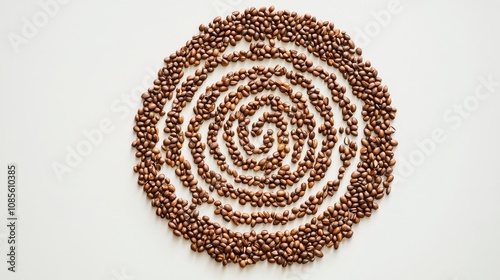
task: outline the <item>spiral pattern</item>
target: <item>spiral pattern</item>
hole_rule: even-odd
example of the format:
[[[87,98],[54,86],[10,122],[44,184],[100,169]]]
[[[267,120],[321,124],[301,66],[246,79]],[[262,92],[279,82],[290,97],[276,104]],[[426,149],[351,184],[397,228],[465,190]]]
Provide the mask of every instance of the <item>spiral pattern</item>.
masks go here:
[[[144,101],[135,118],[137,139],[132,144],[140,161],[133,169],[139,174],[138,182],[151,200],[157,215],[168,220],[174,234],[190,240],[193,251],[205,252],[224,265],[231,262],[244,266],[263,260],[282,265],[308,262],[323,256],[323,246],[338,248],[341,241],[352,236],[352,226],[378,208],[377,201],[390,192],[394,159],[393,148],[398,144],[392,137],[394,130],[391,124],[396,112],[387,89],[369,62],[362,59],[361,52],[346,33],[334,28],[333,23],[318,21],[310,15],[299,16],[295,12],[277,11],[272,8],[251,8],[242,13],[236,12],[224,19],[217,17],[208,26],[200,25],[199,32],[185,46],[165,59],[165,66],[160,70],[152,88],[142,95]],[[234,227],[244,224],[254,227],[259,224],[282,225],[297,219],[309,219],[300,226],[289,230],[270,232],[266,230],[241,232],[234,231],[199,212],[199,205],[213,206],[213,214],[222,218]],[[351,163],[359,154],[359,160],[350,176],[346,191],[336,203],[319,212],[323,202],[335,195]],[[171,168],[183,185],[175,187],[162,170]],[[336,178],[324,178],[337,160],[341,161]],[[347,97],[349,91],[361,104],[361,119],[356,118],[357,105]],[[192,197],[188,199],[179,197],[175,188],[187,188]],[[236,210],[236,204],[252,206],[256,211],[248,212]],[[232,66],[240,69],[220,76],[221,67]],[[340,84],[335,71],[340,74],[350,90]],[[249,46],[238,51],[228,51],[246,42]],[[166,121],[161,134],[158,125],[163,117]],[[316,65],[308,55],[319,59],[324,65]],[[363,126],[362,138],[358,139],[358,126]],[[312,195],[309,190],[320,184],[319,190]],[[304,201],[290,209],[280,210],[300,201]],[[273,67],[264,66],[269,61],[278,63]],[[292,44],[304,51],[286,48]],[[334,107],[341,111],[339,116],[334,115]],[[228,198],[236,203],[222,204]],[[321,92],[320,87],[328,88],[328,92]],[[249,62],[261,64],[248,67]],[[207,84],[209,79],[215,79],[215,83]],[[338,159],[334,157],[338,145]]]

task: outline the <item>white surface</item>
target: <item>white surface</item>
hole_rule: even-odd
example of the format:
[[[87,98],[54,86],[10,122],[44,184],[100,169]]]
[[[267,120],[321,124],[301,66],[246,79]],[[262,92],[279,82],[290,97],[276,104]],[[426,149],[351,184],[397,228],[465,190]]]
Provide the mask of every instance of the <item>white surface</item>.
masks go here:
[[[353,36],[375,21],[372,13],[387,9],[389,1],[277,1],[139,1],[74,1],[63,5],[16,54],[8,38],[10,33],[22,34],[23,18],[30,19],[42,10],[37,1],[0,1],[0,82],[0,187],[0,221],[3,226],[6,216],[6,167],[9,162],[17,163],[19,170],[19,190],[18,273],[8,272],[6,266],[6,226],[0,227],[0,279],[236,279],[317,279],[321,277],[342,279],[500,279],[500,218],[498,167],[500,130],[498,130],[500,91],[498,87],[455,127],[455,120],[443,119],[443,114],[473,95],[481,76],[500,81],[499,61],[498,12],[500,6],[497,1],[483,1],[477,4],[452,1],[399,1],[403,11],[392,15],[390,22],[372,37],[363,49],[365,58],[371,61],[390,90],[398,113],[395,125],[400,145],[397,149],[398,167],[418,151],[417,141],[430,138],[434,129],[441,128],[447,138],[408,175],[394,185],[392,194],[380,202],[380,209],[354,228],[354,237],[342,243],[338,251],[326,249],[324,258],[306,266],[281,267],[263,262],[245,269],[235,265],[222,267],[206,255],[192,252],[187,241],[174,237],[166,222],[155,215],[149,201],[136,183],[136,175],[131,171],[135,161],[130,144],[133,139],[133,116],[139,105],[126,106],[122,98],[130,97],[145,79],[151,85],[150,72],[160,68],[164,58],[179,48],[196,33],[199,24],[209,22],[227,6],[242,11],[245,7],[275,4],[277,8],[312,14],[318,19],[331,21]],[[68,147],[74,148],[86,138],[81,131],[96,129],[103,119],[110,119],[113,129],[71,173],[64,174],[62,182],[58,180],[51,166],[54,161],[64,163]]]

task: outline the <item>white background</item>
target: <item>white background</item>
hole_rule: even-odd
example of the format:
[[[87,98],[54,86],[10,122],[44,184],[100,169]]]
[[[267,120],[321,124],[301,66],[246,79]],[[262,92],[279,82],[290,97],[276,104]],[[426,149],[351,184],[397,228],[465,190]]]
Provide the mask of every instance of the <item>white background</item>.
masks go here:
[[[73,1],[58,5],[58,11],[48,18],[48,22],[17,46],[9,41],[13,34],[23,37],[22,26],[44,11],[38,1],[0,1],[0,221],[0,279],[236,279],[316,279],[323,277],[338,279],[500,279],[500,184],[498,179],[500,86],[493,87],[490,92],[483,87],[479,92],[490,95],[480,101],[473,95],[483,79],[500,82],[499,59],[499,1],[419,1],[399,0],[399,10],[385,22],[376,19],[375,14],[388,10],[389,1],[241,1],[237,0],[169,1]],[[148,199],[137,184],[132,168],[136,162],[130,144],[133,139],[133,116],[140,104],[130,104],[130,112],[112,110],[113,105],[124,106],[124,102],[145,79],[151,85],[150,68],[155,72],[162,66],[163,59],[178,49],[197,32],[199,24],[208,22],[218,15],[228,15],[230,11],[273,4],[278,8],[312,14],[319,19],[331,21],[353,36],[368,32],[363,49],[365,58],[371,61],[389,88],[398,111],[396,125],[399,144],[397,152],[400,180],[394,184],[392,194],[380,201],[380,209],[354,228],[354,237],[342,243],[338,251],[324,249],[325,256],[312,264],[284,268],[264,262],[242,269],[236,265],[223,267],[205,255],[192,252],[187,241],[174,237],[165,220],[156,217]],[[7,272],[6,177],[8,162],[18,165],[18,273]],[[51,166],[55,161],[64,164],[68,151],[86,139],[82,132],[98,128],[101,121],[109,118],[113,128],[71,172],[63,174],[61,182]],[[446,141],[427,145],[428,155],[416,143],[429,142],[435,129],[441,129]],[[463,117],[453,112],[454,106],[462,106],[464,99],[467,103]]]

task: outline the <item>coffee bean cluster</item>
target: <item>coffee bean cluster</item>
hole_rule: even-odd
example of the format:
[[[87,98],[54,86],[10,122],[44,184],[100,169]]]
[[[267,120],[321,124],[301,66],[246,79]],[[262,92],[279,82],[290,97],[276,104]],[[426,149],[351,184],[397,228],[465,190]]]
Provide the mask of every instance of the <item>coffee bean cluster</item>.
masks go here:
[[[323,256],[322,247],[338,248],[341,241],[352,236],[352,226],[378,208],[377,200],[390,193],[394,161],[393,149],[398,143],[391,137],[395,131],[391,124],[396,112],[388,91],[369,61],[363,61],[361,51],[347,34],[335,28],[333,23],[319,20],[308,14],[301,16],[294,12],[278,11],[271,7],[235,12],[225,18],[216,17],[211,24],[199,26],[199,32],[184,47],[167,57],[152,88],[142,95],[143,105],[135,117],[137,138],[132,144],[140,160],[134,168],[138,175],[138,182],[150,198],[158,216],[167,220],[174,233],[190,241],[192,250],[207,253],[221,264],[236,263],[243,267],[264,260],[284,266],[294,263],[307,263]],[[297,228],[281,231],[239,232],[231,230],[199,212],[197,207],[203,204],[213,205],[214,213],[235,226],[246,224],[252,227],[258,224],[284,225],[293,220],[303,218],[309,220]],[[203,84],[217,68],[249,61],[257,63],[265,60],[276,60],[276,67],[255,66],[228,73],[212,85]],[[338,202],[319,211],[319,206],[337,191],[348,167],[359,154],[356,170],[351,174],[347,189]],[[362,102],[361,121],[354,117],[357,107],[346,95],[347,89],[338,83],[336,75],[328,69],[337,69],[350,86],[353,95]],[[318,191],[299,205],[284,211],[265,211],[265,207],[284,207],[295,203],[317,184],[323,184]],[[342,162],[336,178],[325,178],[336,149]],[[220,197],[230,198],[237,204],[248,204],[259,210],[250,213],[242,212],[220,201]],[[298,46],[326,64],[322,66],[314,64],[304,53],[277,45],[277,42]],[[174,186],[161,168],[172,168],[183,185]],[[247,50],[225,52],[228,48],[244,40],[251,45]],[[335,127],[333,107],[339,108],[345,126]],[[176,188],[187,188],[193,197],[184,200],[176,195]],[[313,79],[320,79],[329,90],[328,97],[313,84]],[[262,145],[254,145],[250,139],[262,137]],[[211,166],[205,159],[208,155],[216,164]],[[162,117],[166,120],[163,129],[158,128]],[[208,134],[200,132],[203,125],[208,126]],[[186,72],[194,67],[194,74],[184,77]],[[184,111],[194,101],[193,112]],[[354,139],[361,136],[361,148]],[[183,154],[186,145],[191,155]]]

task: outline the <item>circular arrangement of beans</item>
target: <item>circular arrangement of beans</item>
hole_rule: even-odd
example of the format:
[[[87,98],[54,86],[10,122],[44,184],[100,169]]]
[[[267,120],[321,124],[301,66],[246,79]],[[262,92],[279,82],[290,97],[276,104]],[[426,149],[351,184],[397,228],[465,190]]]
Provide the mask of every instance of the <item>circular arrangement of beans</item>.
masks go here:
[[[333,23],[317,20],[309,14],[301,16],[294,12],[278,11],[271,8],[250,8],[241,13],[235,12],[225,18],[217,17],[208,26],[200,25],[199,32],[186,45],[165,59],[165,66],[160,70],[152,88],[142,95],[144,106],[137,111],[134,129],[138,138],[132,143],[140,160],[134,168],[138,175],[138,182],[150,198],[158,216],[165,218],[175,234],[191,241],[191,250],[207,253],[219,263],[238,263],[242,267],[264,260],[285,266],[294,263],[306,263],[323,256],[323,246],[338,248],[341,241],[352,236],[352,226],[378,208],[377,200],[390,193],[394,160],[393,148],[399,144],[391,137],[395,130],[391,124],[396,112],[387,89],[382,83],[371,63],[362,59],[362,52],[346,33],[334,28]],[[258,224],[283,225],[295,219],[308,219],[305,223],[294,229],[272,232],[267,230],[242,232],[232,231],[199,212],[198,207],[203,204],[214,206],[214,213],[235,226],[245,224],[253,227]],[[257,63],[267,60],[276,60],[276,67],[254,66],[221,75],[221,79],[209,86],[203,83],[227,65],[251,61]],[[351,161],[359,158],[346,190],[338,201],[321,212],[319,208],[323,201],[336,193]],[[316,65],[304,53],[278,46],[278,42],[292,44],[306,49],[309,54],[324,62],[324,66]],[[332,156],[337,148],[341,164],[336,178],[324,178],[333,161]],[[264,209],[291,206],[319,183],[318,191],[299,205],[285,211],[268,211]],[[220,201],[221,196],[233,200],[237,204],[249,204],[257,210],[248,214]],[[359,109],[347,96],[347,89],[339,84],[334,70],[349,84],[351,94],[363,104]],[[174,186],[161,168],[172,168],[182,185]],[[345,126],[335,127],[333,106],[339,109]],[[250,44],[246,50],[230,52],[225,51],[244,40]],[[192,196],[189,200],[176,196],[176,188],[187,188]],[[323,80],[329,91],[321,93],[312,80]],[[198,67],[192,76],[183,77],[188,67]],[[251,139],[262,137],[262,145],[255,145]],[[194,105],[192,112],[184,111],[192,101]],[[361,110],[361,120],[354,117],[356,110]],[[165,117],[165,126],[161,129],[158,122]],[[181,153],[186,144],[191,155]],[[208,126],[208,133],[201,133],[203,125]],[[207,156],[212,157],[214,164],[206,162]],[[360,148],[354,139],[361,137]]]

